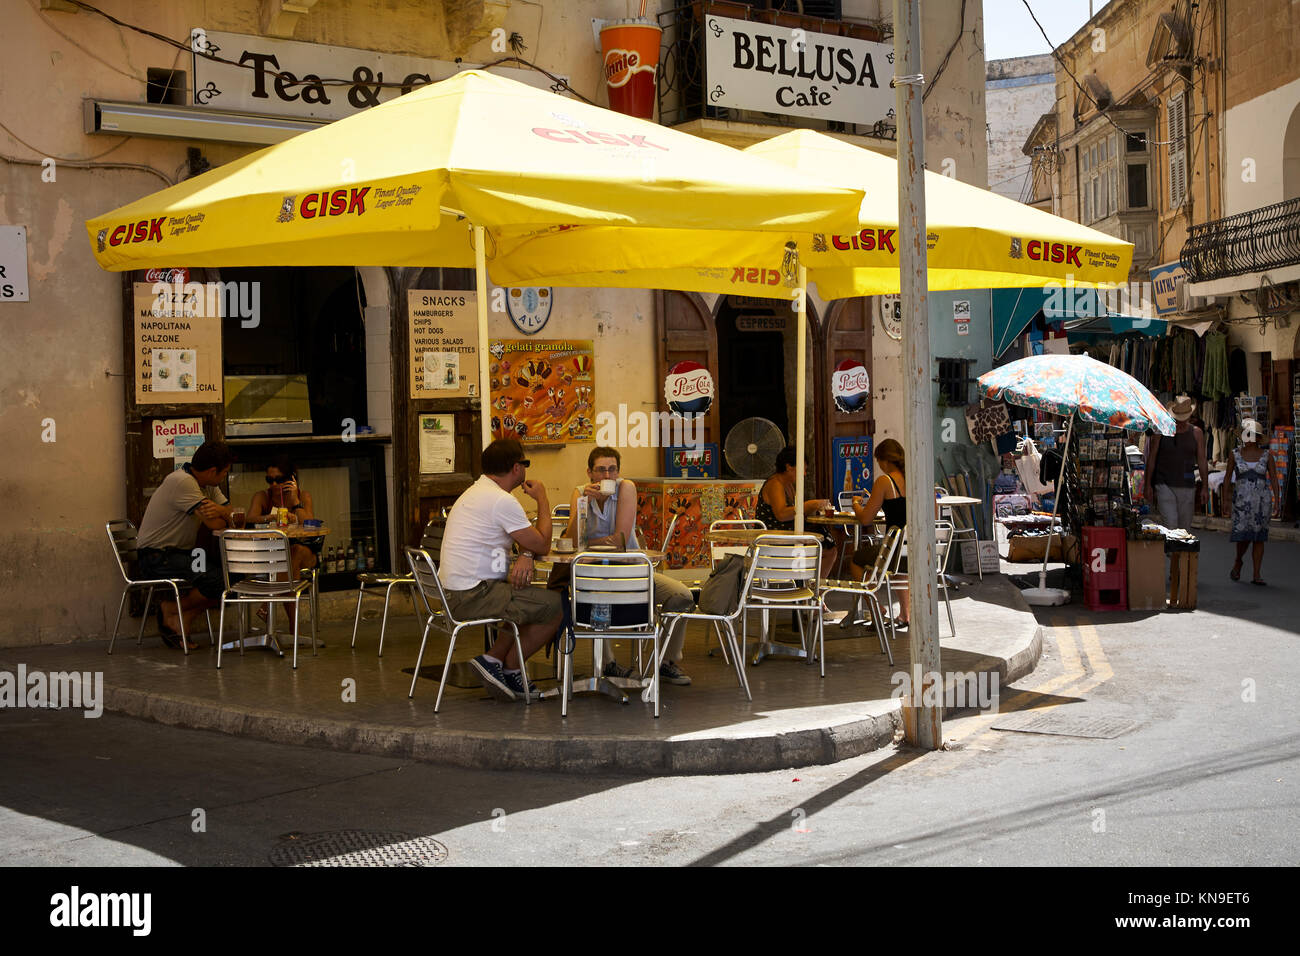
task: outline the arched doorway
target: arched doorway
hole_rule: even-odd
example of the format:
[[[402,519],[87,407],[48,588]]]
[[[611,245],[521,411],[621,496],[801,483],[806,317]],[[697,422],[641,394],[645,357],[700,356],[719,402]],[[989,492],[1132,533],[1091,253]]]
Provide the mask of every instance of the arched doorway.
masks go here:
[[[772,420],[793,440],[794,428],[794,366],[796,317],[785,300],[720,296],[711,311],[700,294],[660,290],[655,293],[656,337],[658,341],[660,382],[676,362],[696,362],[706,366],[716,385],[716,400],[706,415],[705,440],[722,446],[730,426],[755,414]],[[824,326],[816,309],[810,302],[807,382],[809,486],[821,497],[826,496],[831,464],[831,435],[827,355],[854,347],[865,357],[870,370],[870,343],[853,345],[841,341],[836,350],[828,350]],[[870,307],[853,308],[853,300],[839,304],[842,315],[839,326],[849,336],[870,337]],[[781,358],[772,372],[772,356],[779,345]],[[658,396],[659,411],[668,411],[662,393]],[[764,399],[753,392],[777,393]],[[769,369],[755,374],[755,368]]]

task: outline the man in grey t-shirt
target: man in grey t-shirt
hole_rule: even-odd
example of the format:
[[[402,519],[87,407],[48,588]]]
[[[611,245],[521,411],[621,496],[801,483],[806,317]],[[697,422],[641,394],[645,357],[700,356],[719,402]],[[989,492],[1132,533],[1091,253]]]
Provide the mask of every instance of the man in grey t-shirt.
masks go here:
[[[197,449],[191,463],[167,476],[150,498],[138,532],[138,576],[147,579],[170,578],[184,579],[195,586],[182,598],[180,617],[173,603],[162,603],[161,608],[164,640],[179,648],[179,632],[183,620],[186,633],[199,612],[218,605],[224,585],[219,568],[207,568],[205,559],[203,572],[194,570],[194,553],[200,523],[216,531],[230,526],[230,512],[226,498],[217,487],[227,476],[234,457],[223,442],[209,441]]]

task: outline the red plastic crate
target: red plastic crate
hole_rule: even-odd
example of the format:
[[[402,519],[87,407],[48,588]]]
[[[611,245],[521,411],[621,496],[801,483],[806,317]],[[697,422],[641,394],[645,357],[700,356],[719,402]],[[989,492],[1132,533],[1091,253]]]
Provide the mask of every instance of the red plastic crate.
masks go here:
[[[1116,588],[1103,588],[1099,589],[1085,588],[1085,604],[1093,612],[1128,611],[1127,588],[1126,582],[1123,586]]]

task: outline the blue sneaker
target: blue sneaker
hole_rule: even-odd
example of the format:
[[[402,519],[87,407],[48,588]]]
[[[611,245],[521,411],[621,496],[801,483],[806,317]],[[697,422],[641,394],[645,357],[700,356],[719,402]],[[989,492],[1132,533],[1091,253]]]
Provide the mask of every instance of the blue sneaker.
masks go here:
[[[501,700],[512,701],[516,699],[515,694],[508,683],[508,679],[504,672],[503,664],[485,653],[473,659],[471,663],[482,679],[483,685],[493,697]]]
[[[523,685],[523,671],[515,672],[503,672],[503,681],[513,694],[515,699],[539,699],[540,692],[535,683],[530,682],[526,692]]]

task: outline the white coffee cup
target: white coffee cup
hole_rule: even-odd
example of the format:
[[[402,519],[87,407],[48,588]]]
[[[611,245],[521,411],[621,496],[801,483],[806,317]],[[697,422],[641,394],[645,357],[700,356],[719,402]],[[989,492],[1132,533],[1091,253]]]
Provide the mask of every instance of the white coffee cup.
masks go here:
[[[605,479],[600,482],[600,493],[603,495],[614,495],[616,488],[616,481],[613,479]]]
[[[556,544],[556,550],[560,552],[571,552],[574,548],[572,539],[566,538],[559,538]]]

